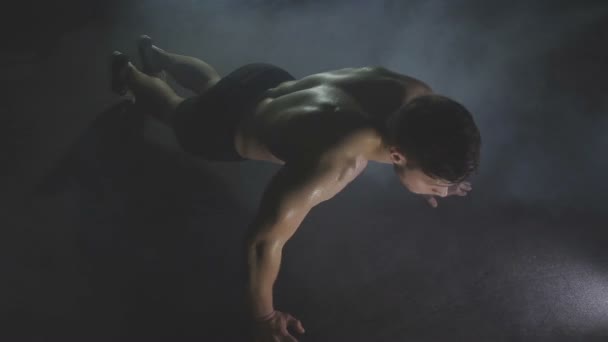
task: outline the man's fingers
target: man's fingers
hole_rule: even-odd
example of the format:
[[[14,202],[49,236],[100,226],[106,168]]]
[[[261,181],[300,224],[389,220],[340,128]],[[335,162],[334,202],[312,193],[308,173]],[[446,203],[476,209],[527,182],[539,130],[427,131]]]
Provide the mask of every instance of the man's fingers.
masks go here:
[[[466,196],[468,193],[468,191],[462,189],[458,189],[453,191],[449,193],[448,192],[448,196],[456,195],[459,196]]]
[[[472,190],[472,187],[470,183],[462,183],[460,186],[460,188],[468,191]]]
[[[292,327],[296,329],[299,333],[304,333],[305,331],[301,322],[292,316],[290,314],[287,319],[287,325]]]

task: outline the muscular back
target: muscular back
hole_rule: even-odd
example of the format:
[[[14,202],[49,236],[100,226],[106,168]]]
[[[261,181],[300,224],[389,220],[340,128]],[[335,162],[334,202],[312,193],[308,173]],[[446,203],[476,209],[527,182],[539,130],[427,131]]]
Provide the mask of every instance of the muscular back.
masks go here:
[[[248,158],[274,161],[282,164],[294,159],[313,158],[340,141],[355,130],[372,127],[402,105],[408,97],[408,89],[424,84],[417,80],[377,67],[364,67],[342,69],[311,75],[301,79],[285,82],[267,92],[259,104],[254,114],[242,123],[239,130],[240,142],[237,146]]]

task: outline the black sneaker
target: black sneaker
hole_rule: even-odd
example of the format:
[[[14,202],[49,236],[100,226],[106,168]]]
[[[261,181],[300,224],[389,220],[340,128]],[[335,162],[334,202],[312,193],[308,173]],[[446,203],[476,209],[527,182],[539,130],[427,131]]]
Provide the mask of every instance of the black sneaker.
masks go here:
[[[128,88],[126,82],[126,74],[128,66],[130,60],[128,56],[118,51],[113,51],[110,61],[111,75],[111,87],[112,91],[119,95],[123,96],[127,94]]]
[[[161,73],[163,70],[157,57],[152,55],[152,51],[153,41],[149,36],[145,35],[141,35],[138,39],[137,44],[140,57],[142,64],[142,71],[147,74],[155,76]]]

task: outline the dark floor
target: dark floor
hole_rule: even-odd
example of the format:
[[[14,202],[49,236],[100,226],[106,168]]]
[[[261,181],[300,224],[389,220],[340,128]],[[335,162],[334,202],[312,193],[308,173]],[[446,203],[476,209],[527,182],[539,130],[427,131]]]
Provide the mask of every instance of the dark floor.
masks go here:
[[[169,129],[138,114],[108,91],[106,56],[115,48],[134,54],[133,37],[148,32],[168,48],[206,59],[224,75],[244,63],[259,60],[278,64],[300,77],[313,72],[353,65],[380,64],[411,73],[468,105],[478,120],[484,141],[482,168],[469,197],[443,199],[436,210],[398,186],[389,166],[373,164],[346,190],[313,210],[284,251],[281,272],[275,286],[275,307],[301,319],[307,331],[300,341],[608,341],[608,200],[606,147],[608,72],[608,8],[595,5],[541,8],[537,5],[482,6],[473,1],[462,1],[469,6],[443,8],[436,2],[329,2],[336,5],[262,1],[239,7],[236,0],[222,3],[145,1],[86,6],[74,0],[70,7],[50,6],[40,9],[39,28],[19,29],[2,54],[1,72],[13,86],[7,93],[3,175],[1,248],[0,339],[8,341],[245,341],[247,318],[243,310],[244,266],[241,242],[264,186],[279,166],[264,162],[216,163],[195,159],[181,151]],[[421,32],[434,33],[437,50],[427,45]],[[357,32],[361,17],[376,25]],[[416,48],[401,54],[403,39]]]

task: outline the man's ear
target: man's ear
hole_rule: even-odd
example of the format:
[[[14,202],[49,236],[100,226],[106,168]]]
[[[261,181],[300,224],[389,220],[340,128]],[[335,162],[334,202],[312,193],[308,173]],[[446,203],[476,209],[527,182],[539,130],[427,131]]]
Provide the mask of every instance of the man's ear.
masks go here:
[[[397,147],[393,146],[389,148],[391,159],[393,163],[401,165],[405,165],[407,161],[406,157],[405,156]]]

